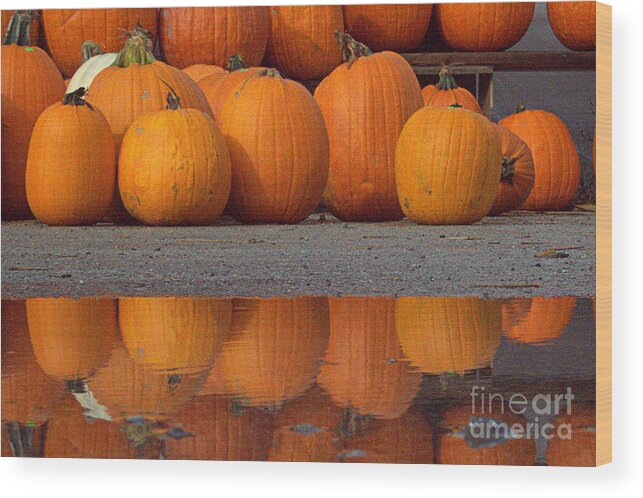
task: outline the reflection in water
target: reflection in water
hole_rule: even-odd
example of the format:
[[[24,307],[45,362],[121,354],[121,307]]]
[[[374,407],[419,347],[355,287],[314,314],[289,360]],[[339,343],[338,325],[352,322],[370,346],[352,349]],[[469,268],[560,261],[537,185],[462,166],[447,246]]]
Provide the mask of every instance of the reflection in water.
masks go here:
[[[435,297],[202,298],[63,299],[2,300],[2,455],[19,456],[406,463],[594,465],[595,437],[593,358],[569,357],[568,350],[592,349],[594,320],[591,301],[571,297],[498,300]],[[472,411],[471,387],[508,397],[519,391],[529,398],[538,393],[558,393],[570,386],[576,397],[571,415],[541,417],[543,422],[552,422],[557,437],[545,443],[513,436],[473,440],[471,429],[481,414]],[[534,412],[527,410],[524,415],[496,412],[481,417],[496,423],[525,425],[534,420]],[[573,438],[560,437],[556,428],[572,425]],[[545,381],[536,368],[552,373]]]

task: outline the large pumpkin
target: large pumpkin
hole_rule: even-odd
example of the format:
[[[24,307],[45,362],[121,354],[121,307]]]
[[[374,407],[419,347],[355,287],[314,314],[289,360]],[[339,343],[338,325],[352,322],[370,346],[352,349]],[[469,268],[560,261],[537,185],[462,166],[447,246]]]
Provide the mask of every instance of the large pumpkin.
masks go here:
[[[231,55],[241,54],[251,67],[257,65],[262,61],[266,48],[270,27],[267,7],[258,6],[256,7],[210,7],[188,8],[160,8],[160,42],[162,51],[169,64],[182,68],[198,63],[212,64],[223,66]]]
[[[330,334],[328,346],[318,380],[336,404],[344,408],[353,408],[363,415],[389,419],[401,416],[409,407],[420,386],[421,374],[413,370],[403,357],[396,332],[395,319],[395,302],[393,298],[342,297],[329,299],[330,321]]]
[[[209,370],[217,353],[221,348],[229,333],[231,318],[232,305],[230,300],[219,298],[177,298],[173,297],[159,298],[132,298],[119,298],[118,312],[120,328],[123,341],[131,357],[140,365],[148,366],[152,369],[175,374],[197,373]]]
[[[596,45],[596,2],[590,1],[565,1],[563,2],[547,2],[547,11],[549,22],[555,35],[564,46],[572,50],[585,51],[590,51],[595,49]]]
[[[100,110],[87,105],[83,97],[85,90],[80,88],[74,92],[65,95],[63,101],[52,105],[41,114],[34,127],[30,143],[26,171],[26,191],[29,205],[36,218],[50,225],[91,225],[101,220],[107,212],[113,199],[116,176],[115,142],[107,120]]]
[[[17,11],[13,16],[4,39],[1,54],[1,116],[2,138],[1,156],[2,172],[2,219],[23,219],[31,217],[26,194],[25,181],[25,173],[30,139],[33,128],[39,116],[46,108],[62,99],[65,89],[62,77],[57,67],[45,51],[32,45],[28,35],[34,11]]]
[[[117,53],[104,53],[98,44],[92,40],[88,40],[83,43],[81,48],[82,58],[82,64],[76,71],[71,79],[66,83],[67,87],[66,93],[72,93],[82,87],[87,91],[97,74],[114,63],[118,55]]]
[[[580,175],[578,154],[571,135],[567,127],[559,117],[552,113],[540,110],[525,110],[524,106],[520,106],[517,112],[501,120],[499,124],[513,132],[526,143],[533,157],[535,177],[533,189],[521,208],[536,211],[555,210],[563,210],[571,208],[578,189]]]
[[[515,45],[525,34],[531,23],[535,8],[535,2],[496,2],[494,3],[448,3],[435,5],[435,14],[439,31],[442,38],[452,49],[457,51],[486,52],[503,51]]]
[[[470,224],[478,221],[488,214],[496,197],[502,166],[500,140],[490,121],[480,114],[460,108],[434,108],[424,107],[410,118],[401,133],[396,150],[395,177],[399,202],[405,215],[414,222],[425,224]]]
[[[529,312],[521,319],[516,321],[513,325],[504,329],[504,333],[509,337],[519,342],[530,343],[537,343],[550,342],[561,336],[566,327],[572,318],[576,303],[576,298],[572,296],[564,296],[560,297],[535,297],[530,300]]]
[[[388,4],[366,5],[343,5],[346,31],[375,51],[391,50],[397,52],[411,51],[421,44],[427,31],[432,13],[433,5],[429,4]]]
[[[448,107],[452,105],[459,105],[466,109],[482,114],[482,110],[474,95],[467,89],[458,86],[453,76],[450,74],[448,66],[444,65],[439,72],[439,82],[435,85],[428,85],[422,89],[422,94],[424,101],[424,105],[428,107]]]
[[[268,69],[248,76],[225,101],[217,120],[229,149],[232,166],[232,188],[227,211],[237,219],[245,223],[298,223],[313,213],[319,203],[328,175],[329,145],[323,118],[316,103],[308,91],[300,83],[283,78],[275,69]]]
[[[42,11],[42,22],[49,52],[63,74],[67,78],[71,77],[82,64],[82,55],[79,49],[85,40],[95,40],[104,52],[117,52],[122,49],[124,41],[123,33],[138,23],[146,29],[151,31],[153,41],[156,37],[157,27],[157,8],[120,8],[118,9],[46,9]]]
[[[344,29],[344,19],[341,5],[309,5],[307,6],[274,6],[269,8],[271,23],[271,34],[269,41],[271,56],[279,69],[290,78],[301,80],[310,80],[323,78],[342,62],[341,55],[334,37],[335,31]]]
[[[344,62],[322,81],[315,91],[315,99],[318,103],[326,123],[330,146],[330,165],[328,181],[324,195],[324,201],[334,215],[343,220],[366,221],[398,220],[403,217],[397,198],[394,173],[395,161],[395,147],[403,126],[411,115],[423,106],[422,96],[418,81],[410,65],[399,55],[391,52],[373,53],[366,47],[345,34],[338,33]]]
[[[566,410],[554,419],[552,433],[554,437],[548,441],[547,450],[547,464],[551,466],[596,466],[596,422],[595,405],[588,403],[573,403],[569,414]]]
[[[230,193],[231,181],[230,156],[224,139],[210,116],[196,109],[183,109],[177,96],[169,92],[167,109],[138,117],[125,134],[120,151],[118,181],[121,199],[128,212],[138,220],[150,225],[209,225],[224,211]]]
[[[500,304],[496,301],[484,300],[473,297],[402,297],[396,300],[396,320],[397,330],[402,349],[411,364],[423,372],[431,374],[450,373],[462,373],[483,367],[489,364],[500,343],[502,323]]]
[[[40,18],[41,14],[41,10],[35,10],[33,19],[29,31],[29,35],[30,41],[33,46],[40,46],[42,41],[41,26]],[[13,10],[3,9],[1,12],[1,21],[0,32],[3,36],[6,32],[10,21],[17,10]]]
[[[534,164],[532,155],[526,143],[510,130],[499,125],[493,124],[500,139],[502,154],[502,172],[496,198],[489,214],[498,214],[520,208],[528,197],[533,187],[535,181]]]

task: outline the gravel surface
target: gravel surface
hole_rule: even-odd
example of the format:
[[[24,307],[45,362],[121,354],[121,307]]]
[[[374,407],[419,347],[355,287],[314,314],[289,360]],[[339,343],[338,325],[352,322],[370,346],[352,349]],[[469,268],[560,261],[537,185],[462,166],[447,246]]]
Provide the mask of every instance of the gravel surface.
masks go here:
[[[2,223],[2,297],[80,295],[223,295],[227,296],[314,295],[475,295],[495,297],[547,295],[567,295],[590,296],[595,295],[595,213],[578,211],[564,213],[515,213],[498,217],[488,217],[473,226],[419,226],[407,221],[392,223],[343,223],[327,215],[316,214],[298,226],[244,226],[231,223],[208,227],[153,228],[144,226],[48,227],[34,221]],[[548,257],[536,257],[548,251]]]

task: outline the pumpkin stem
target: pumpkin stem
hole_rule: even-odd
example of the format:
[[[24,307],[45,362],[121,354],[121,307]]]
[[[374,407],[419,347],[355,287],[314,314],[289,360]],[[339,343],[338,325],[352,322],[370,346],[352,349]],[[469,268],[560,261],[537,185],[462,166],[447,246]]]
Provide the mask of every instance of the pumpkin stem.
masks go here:
[[[516,109],[516,113],[518,113],[523,112],[527,110],[526,106],[524,103],[520,103],[517,107]]]
[[[76,90],[72,92],[65,94],[62,101],[63,105],[83,106],[83,105],[87,106],[90,110],[94,110],[91,104],[87,103],[84,98],[87,90],[83,87],[81,87]]]
[[[509,184],[513,184],[513,178],[515,171],[515,159],[511,159],[503,155],[502,162],[502,166],[501,181],[505,181],[509,183]]]
[[[33,10],[17,10],[13,15],[9,21],[3,42],[4,45],[16,44],[19,46],[31,46],[30,35],[30,30],[32,21],[39,16],[37,12]]]
[[[345,31],[335,30],[335,36],[336,40],[341,50],[343,63],[344,62],[348,63],[348,68],[350,68],[355,61],[359,58],[373,55],[373,52],[364,44],[357,41]]]
[[[100,55],[103,53],[99,45],[95,41],[91,40],[86,40],[81,47],[82,57],[83,63],[95,56]]]
[[[358,410],[352,407],[344,409],[340,426],[338,429],[338,436],[343,439],[351,437],[360,432],[361,432],[369,425],[373,418],[371,415],[361,415]]]
[[[229,72],[232,72],[241,69],[247,69],[248,66],[243,59],[242,54],[235,54],[231,55],[226,65]]]
[[[451,90],[459,88],[454,78],[450,73],[448,65],[443,65],[439,72],[439,80],[436,86],[439,90]]]
[[[40,457],[44,456],[44,443],[46,438],[47,426],[46,424],[34,426],[28,426],[14,421],[10,421],[5,423],[4,429],[6,433],[6,437],[10,445],[13,457]]]
[[[177,110],[182,109],[179,97],[171,86],[165,81],[161,79],[160,81],[167,86],[170,91],[169,92],[166,98],[166,110]]]
[[[281,74],[277,69],[273,68],[267,68],[262,70],[257,73],[258,76],[266,76],[272,78],[277,77],[281,79],[283,79],[282,75]]]
[[[150,31],[145,29],[138,23],[131,31],[126,32],[127,40],[123,49],[119,53],[113,64],[114,66],[123,67],[123,68],[135,63],[143,65],[154,63],[156,59],[153,54],[153,49]]]
[[[449,104],[448,108],[456,109],[463,108],[463,107],[460,103]]]

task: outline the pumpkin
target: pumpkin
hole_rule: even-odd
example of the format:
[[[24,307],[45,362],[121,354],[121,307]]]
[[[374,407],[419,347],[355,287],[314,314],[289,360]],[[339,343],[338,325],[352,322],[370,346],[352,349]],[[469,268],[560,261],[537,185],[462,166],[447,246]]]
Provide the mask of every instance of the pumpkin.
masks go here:
[[[33,298],[26,300],[26,307],[29,332],[34,353],[40,366],[48,375],[66,382],[69,388],[75,389],[77,381],[86,381],[109,361],[112,347],[118,339],[118,330],[115,300],[107,298]]]
[[[41,19],[41,11],[35,9],[33,18],[29,32],[29,38],[33,46],[41,46],[42,41],[40,17]],[[8,10],[3,9],[1,12],[1,33],[4,35],[7,31],[11,19],[17,11],[15,10]]]
[[[156,39],[157,25],[157,8],[120,8],[118,9],[44,9],[42,15],[42,22],[49,52],[65,77],[71,77],[82,64],[82,55],[78,49],[85,40],[93,40],[106,52],[117,52],[123,48],[123,33],[132,26],[138,23],[151,32],[152,40]]]
[[[522,427],[526,427],[527,422],[524,417],[513,414],[506,406],[502,414],[502,407],[494,405],[492,414],[481,414],[473,412],[471,403],[465,403],[451,408],[446,411],[440,424],[440,434],[437,455],[437,462],[443,464],[492,465],[533,465],[536,457],[536,447],[534,439],[522,438],[507,438],[501,437],[506,433],[504,427],[510,430],[513,424],[518,424]],[[492,436],[496,434],[495,429],[487,429],[494,423],[503,424],[499,430],[500,437],[494,440],[482,437],[489,430]]]
[[[504,2],[502,3],[458,3],[437,4],[435,8],[436,23],[442,39],[452,50],[466,52],[492,52],[503,51],[515,45],[526,33],[531,23],[534,14],[535,2]]]
[[[164,457],[168,459],[247,461],[266,461],[272,436],[272,423],[270,415],[266,411],[253,408],[240,408],[231,399],[221,396],[199,396],[194,398],[182,409],[173,416],[173,420],[193,436],[176,441],[168,441],[165,445]]]
[[[547,13],[550,25],[555,35],[564,46],[572,50],[583,51],[588,51],[595,50],[596,46],[596,3],[591,1],[565,1],[563,2],[547,2]]]
[[[488,301],[473,297],[402,297],[396,300],[396,323],[399,340],[403,351],[410,363],[421,371],[429,374],[452,373],[462,374],[468,371],[484,367],[490,363],[500,343],[502,322],[500,304],[495,301]]]
[[[460,108],[436,108],[424,107],[411,117],[402,130],[396,150],[395,177],[399,201],[405,215],[412,221],[422,224],[470,224],[478,221],[488,214],[496,198],[502,166],[500,140],[490,121],[480,114]]]
[[[26,194],[25,173],[30,139],[33,128],[39,116],[46,108],[62,99],[65,89],[62,76],[54,63],[44,50],[31,45],[28,35],[34,11],[17,11],[12,18],[5,36],[1,53],[1,108],[2,144],[1,150],[2,178],[2,219],[23,219],[31,217]]]
[[[274,6],[269,8],[272,29],[269,41],[271,56],[279,69],[290,78],[301,80],[311,80],[323,78],[342,62],[340,53],[333,34],[338,30],[344,31],[344,20],[341,5],[310,5],[308,6]]]
[[[231,332],[209,375],[209,392],[233,396],[245,406],[265,406],[277,409],[287,400],[300,396],[314,383],[319,370],[319,362],[328,341],[329,327],[328,306],[326,298],[310,297],[293,298],[270,298],[266,299],[252,298],[234,299]]]
[[[328,346],[318,380],[337,405],[344,408],[353,408],[363,415],[370,415],[376,418],[392,419],[401,416],[409,407],[420,386],[421,374],[413,370],[402,356],[395,325],[395,302],[393,298],[379,297],[343,297],[329,299],[330,321],[330,333]]]
[[[473,94],[465,88],[459,87],[450,72],[448,66],[443,65],[439,73],[439,82],[435,85],[428,85],[422,89],[422,94],[424,101],[424,105],[428,107],[448,107],[452,105],[457,104],[466,109],[483,114],[481,107]]]
[[[524,106],[519,106],[517,112],[501,120],[499,124],[513,132],[526,143],[532,155],[534,165],[535,179],[533,189],[521,208],[534,211],[563,210],[571,208],[578,189],[580,173],[578,155],[571,134],[562,120],[555,114],[540,110],[525,110]]]
[[[328,175],[329,145],[323,118],[315,101],[305,87],[298,83],[284,78],[274,68],[248,75],[225,101],[217,119],[229,149],[232,166],[232,187],[227,211],[237,220],[246,223],[298,223],[313,213],[319,203]]]
[[[228,72],[224,68],[216,65],[206,64],[193,64],[183,69],[183,71],[191,77],[194,81],[198,83],[203,79],[209,76],[217,74],[218,75],[224,75]]]
[[[166,297],[162,298],[120,298],[118,308],[119,323],[123,341],[131,356],[138,364],[149,367],[154,370],[176,374],[195,374],[209,370],[230,329],[232,305],[230,300],[215,298]]]
[[[287,403],[277,414],[275,418],[275,425],[269,457],[269,461],[292,462],[337,462],[342,449],[341,431],[344,418],[344,410],[334,405],[328,395],[316,384],[300,397]]]
[[[392,420],[375,420],[362,432],[352,437],[345,442],[346,449],[343,454],[342,461],[348,463],[380,463],[423,464],[434,463],[433,432],[423,414],[414,408],[412,408],[400,417]]]
[[[502,172],[496,198],[489,214],[493,215],[520,208],[528,197],[533,187],[535,179],[533,158],[527,144],[514,133],[508,129],[494,123],[494,127],[499,136],[502,153]]]
[[[506,335],[516,341],[526,343],[545,343],[550,342],[560,337],[573,316],[576,303],[576,298],[572,296],[564,296],[560,297],[537,297],[531,298],[529,311],[523,318],[504,330]]]
[[[554,427],[552,431],[553,438],[548,440],[547,451],[547,464],[551,466],[596,466],[596,422],[595,405],[588,403],[574,403],[569,414],[566,410],[555,418],[553,422]]]
[[[29,206],[36,217],[48,225],[91,225],[101,220],[108,210],[113,199],[116,176],[115,143],[108,122],[101,111],[87,104],[83,98],[85,91],[82,87],[72,93],[66,94],[61,102],[56,103],[46,109],[39,117],[34,127],[29,148],[26,170],[26,190]]]
[[[397,52],[411,51],[421,44],[426,34],[431,17],[433,6],[429,4],[379,4],[375,5],[343,5],[346,31],[375,51],[391,50]]]
[[[336,33],[342,49],[344,63],[337,68],[319,84],[314,95],[326,123],[330,147],[330,166],[324,201],[335,217],[348,221],[375,221],[398,220],[403,217],[397,198],[394,175],[395,155],[395,146],[403,126],[411,115],[422,107],[422,96],[418,81],[410,65],[399,55],[391,52],[373,53],[364,45],[357,42],[346,34]]]
[[[82,55],[82,64],[66,85],[67,89],[66,93],[72,93],[82,87],[87,91],[96,75],[104,69],[112,65],[118,55],[117,53],[103,53],[97,43],[91,40],[83,42],[81,51]]]
[[[120,195],[124,206],[131,215],[142,222],[151,225],[209,225],[223,212],[228,200],[231,184],[231,164],[227,146],[213,119],[208,115],[196,109],[183,109],[178,96],[171,91],[167,96],[167,110],[141,115],[131,125],[125,135],[120,149],[118,181]]]
[[[257,65],[262,61],[266,48],[270,27],[267,6],[251,7],[160,8],[160,42],[162,51],[169,64],[182,68],[198,63],[212,64],[223,66],[232,54],[241,54],[251,66]]]

